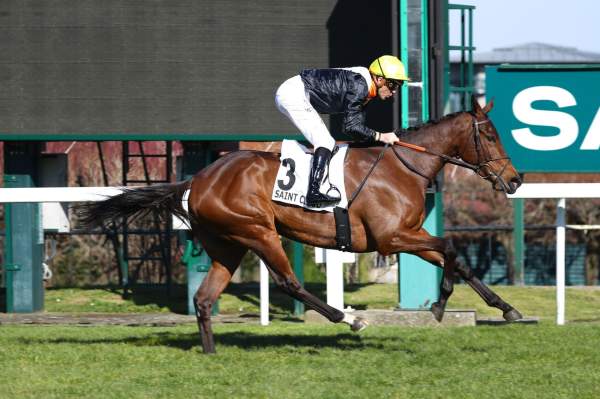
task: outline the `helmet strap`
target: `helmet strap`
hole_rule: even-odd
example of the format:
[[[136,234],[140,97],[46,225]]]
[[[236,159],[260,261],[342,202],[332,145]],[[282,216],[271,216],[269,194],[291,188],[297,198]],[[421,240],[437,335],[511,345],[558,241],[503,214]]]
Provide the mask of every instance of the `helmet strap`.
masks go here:
[[[380,58],[377,58],[377,61],[380,68],[381,73],[383,78],[387,80],[387,77],[386,77],[381,64],[380,62]]]

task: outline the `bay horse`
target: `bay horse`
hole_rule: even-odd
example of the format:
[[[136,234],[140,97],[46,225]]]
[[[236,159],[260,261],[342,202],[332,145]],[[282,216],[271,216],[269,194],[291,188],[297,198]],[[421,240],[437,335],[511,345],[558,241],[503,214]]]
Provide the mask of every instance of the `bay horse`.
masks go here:
[[[215,353],[215,347],[211,324],[211,307],[226,287],[247,251],[251,250],[264,261],[274,282],[285,292],[335,323],[345,322],[355,331],[363,330],[367,322],[330,306],[306,290],[296,278],[282,246],[280,235],[305,244],[325,248],[336,248],[336,232],[333,213],[313,211],[272,201],[272,190],[280,163],[279,154],[256,151],[238,151],[227,154],[199,172],[189,181],[134,188],[123,188],[123,193],[100,202],[79,205],[79,212],[82,223],[89,226],[114,223],[124,217],[135,218],[153,211],[168,212],[190,221],[193,235],[200,243],[212,260],[212,266],[196,293],[194,300],[202,347],[205,353]],[[443,269],[439,301],[430,308],[437,320],[441,322],[447,301],[452,293],[455,273],[466,281],[488,305],[500,309],[508,322],[522,318],[521,314],[497,295],[474,275],[470,268],[456,260],[456,253],[445,239],[431,236],[422,226],[425,218],[425,193],[429,183],[448,162],[468,167],[490,182],[495,190],[514,193],[521,183],[519,176],[503,149],[497,131],[487,115],[493,105],[491,101],[483,110],[473,98],[472,111],[455,113],[403,133],[401,138],[414,148],[399,146],[349,146],[344,164],[346,192],[351,193],[361,186],[360,192],[349,209],[353,252],[377,252],[386,255],[402,252],[413,254]],[[182,195],[190,189],[187,213],[182,206]]]

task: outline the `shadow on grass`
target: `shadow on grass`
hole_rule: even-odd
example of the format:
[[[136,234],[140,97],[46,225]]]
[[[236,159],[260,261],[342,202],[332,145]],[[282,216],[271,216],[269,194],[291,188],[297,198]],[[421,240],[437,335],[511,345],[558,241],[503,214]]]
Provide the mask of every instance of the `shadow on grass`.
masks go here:
[[[216,346],[232,346],[247,350],[263,349],[267,348],[292,346],[295,348],[303,348],[317,349],[332,348],[344,350],[350,350],[371,347],[383,347],[383,345],[377,344],[369,340],[363,339],[360,335],[347,333],[332,335],[308,335],[286,334],[255,334],[244,332],[231,332],[215,335]]]
[[[227,332],[215,334],[215,341],[217,348],[234,347],[246,350],[257,350],[287,347],[311,349],[315,350],[329,348],[344,350],[364,349],[368,348],[381,349],[385,347],[381,338],[371,337],[364,339],[360,335],[349,333],[344,333],[332,335],[269,334],[257,334],[249,332]],[[132,346],[169,347],[188,351],[196,347],[201,349],[199,334],[175,334],[167,332],[159,332],[140,337],[108,338],[91,339],[79,338],[34,339],[28,338],[18,338],[19,342],[25,344],[53,344],[60,345],[64,344],[83,345],[109,345],[113,344],[117,345],[128,344]]]
[[[568,320],[568,323],[596,323],[600,322],[600,317],[591,317],[593,318],[588,318],[572,319]]]

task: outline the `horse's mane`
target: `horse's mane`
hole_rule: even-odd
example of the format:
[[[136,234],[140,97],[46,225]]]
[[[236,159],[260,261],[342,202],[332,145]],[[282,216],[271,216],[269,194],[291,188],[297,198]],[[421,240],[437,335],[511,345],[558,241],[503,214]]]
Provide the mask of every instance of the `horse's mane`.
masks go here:
[[[455,117],[466,112],[467,111],[456,111],[458,112],[451,113],[434,120],[430,120],[424,123],[407,128],[396,131],[397,136],[401,139],[405,138],[409,135],[418,131],[425,128],[436,125],[447,120]],[[381,147],[382,143],[358,142],[350,143],[350,148],[360,148]]]
[[[422,124],[410,127],[405,129],[401,129],[398,135],[400,136],[406,133],[410,133],[433,125],[436,125],[447,120],[455,117],[466,112],[467,111],[459,111],[445,115],[440,118],[434,120],[430,120]]]

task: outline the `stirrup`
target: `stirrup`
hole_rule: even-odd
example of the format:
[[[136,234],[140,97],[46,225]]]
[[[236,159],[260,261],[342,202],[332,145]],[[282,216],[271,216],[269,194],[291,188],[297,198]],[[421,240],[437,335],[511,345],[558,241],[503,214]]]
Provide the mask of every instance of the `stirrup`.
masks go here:
[[[309,201],[308,196],[306,200],[306,205],[311,208],[324,208],[336,205],[340,202],[340,199],[330,198],[325,198],[310,200]]]
[[[306,205],[312,208],[322,208],[331,206],[335,205],[340,202],[341,199],[340,195],[336,198],[323,193],[318,191],[314,193],[307,193],[306,200]],[[331,189],[327,192],[331,191]]]
[[[334,185],[330,183],[329,182],[330,186],[326,193],[324,194],[331,198],[337,198],[338,203],[341,199],[341,193],[339,189]],[[332,191],[337,194],[332,195],[334,196],[328,194]]]

